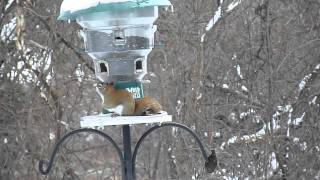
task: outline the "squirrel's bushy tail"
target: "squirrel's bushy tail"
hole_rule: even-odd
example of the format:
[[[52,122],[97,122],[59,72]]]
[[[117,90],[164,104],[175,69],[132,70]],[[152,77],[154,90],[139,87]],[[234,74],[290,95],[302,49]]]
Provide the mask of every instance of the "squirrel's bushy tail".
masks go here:
[[[154,98],[150,96],[146,96],[142,98],[135,101],[135,110],[134,115],[140,116],[140,115],[157,114],[161,112],[162,108],[162,107],[158,101]]]

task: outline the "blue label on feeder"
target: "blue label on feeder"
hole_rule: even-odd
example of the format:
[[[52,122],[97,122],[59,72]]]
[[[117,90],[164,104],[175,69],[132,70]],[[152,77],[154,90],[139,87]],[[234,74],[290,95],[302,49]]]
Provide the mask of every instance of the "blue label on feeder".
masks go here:
[[[115,89],[125,89],[132,93],[134,98],[134,99],[138,99],[143,97],[144,96],[143,94],[143,90],[142,83],[135,81],[119,81],[115,82],[115,86],[114,84]]]
[[[126,88],[126,90],[127,90],[133,94],[134,99],[137,99],[142,98],[141,93],[140,94],[141,89],[137,87],[129,87],[131,88]]]

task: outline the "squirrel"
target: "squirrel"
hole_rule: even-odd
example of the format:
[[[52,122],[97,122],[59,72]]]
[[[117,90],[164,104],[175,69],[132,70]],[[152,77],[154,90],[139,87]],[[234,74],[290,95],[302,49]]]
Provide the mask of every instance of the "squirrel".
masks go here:
[[[102,103],[104,108],[114,113],[113,114],[112,116],[122,115],[120,116],[137,116],[153,114],[157,114],[161,112],[162,111],[162,107],[158,101],[154,98],[150,96],[146,96],[140,99],[135,100],[133,97],[132,93],[124,89],[115,89],[114,86],[113,82],[109,83],[103,84],[98,84],[97,89],[97,91],[101,97],[103,101]]]

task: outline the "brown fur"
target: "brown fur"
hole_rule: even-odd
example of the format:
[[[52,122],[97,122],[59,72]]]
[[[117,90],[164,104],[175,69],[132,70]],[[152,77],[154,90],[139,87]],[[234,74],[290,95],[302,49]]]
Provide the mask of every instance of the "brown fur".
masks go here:
[[[123,110],[121,114],[122,115],[127,116],[134,115],[138,116],[146,114],[156,114],[161,112],[162,108],[159,102],[154,98],[150,96],[146,96],[143,98],[136,100],[134,100],[132,93],[126,90],[122,89],[114,89],[113,83],[107,83],[106,85],[102,85],[99,89],[99,92],[103,95],[104,101],[103,105],[105,109],[109,109],[114,108],[120,105],[124,106],[123,107]]]

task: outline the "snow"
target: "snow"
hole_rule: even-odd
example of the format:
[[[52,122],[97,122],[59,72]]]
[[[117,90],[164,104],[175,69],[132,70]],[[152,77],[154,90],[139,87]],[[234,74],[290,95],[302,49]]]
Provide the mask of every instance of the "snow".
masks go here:
[[[254,109],[250,109],[246,112],[239,113],[241,114],[239,115],[241,119],[242,119],[247,116],[251,114],[254,114],[255,112],[255,110]]]
[[[280,111],[281,111],[285,113],[292,112],[293,110],[291,105],[288,105],[284,106],[279,106],[277,107],[279,112]]]
[[[62,4],[61,5],[61,11],[63,12],[70,11],[71,13],[77,11],[85,9],[92,7],[94,7],[102,3],[112,3],[129,2],[136,2],[136,0],[77,0],[76,4],[74,0],[64,0]]]
[[[47,101],[48,101],[48,99],[45,93],[44,92],[40,92],[40,97],[41,97]]]
[[[241,72],[241,68],[239,64],[235,66],[235,67],[237,71],[238,76],[242,79],[243,79],[243,76]]]
[[[215,12],[213,18],[209,20],[208,24],[206,25],[205,30],[208,31],[212,29],[216,23],[220,20],[223,15],[222,9],[221,5],[220,5],[217,10]],[[234,0],[233,2],[228,5],[230,6],[228,6],[226,11],[229,12],[231,11],[236,7],[243,1],[241,0]],[[204,38],[205,40],[206,33],[202,34],[201,38],[201,42],[204,42]],[[221,4],[222,4],[224,0],[220,0],[220,4]]]
[[[230,5],[229,3],[229,6],[228,6],[226,11],[228,12],[231,11],[236,7],[243,1],[241,0],[235,0],[237,1],[233,1]]]
[[[102,104],[104,104],[104,96],[100,91],[98,87],[96,87],[96,91],[97,93],[100,97],[102,101]],[[103,81],[102,80],[102,82],[103,82]]]
[[[232,121],[236,121],[237,123],[240,121],[237,121],[237,117],[235,116],[237,116],[235,112],[231,112],[229,116],[229,119]]]
[[[157,77],[157,75],[153,72],[149,72],[149,75],[152,77]]]
[[[34,69],[41,69],[44,71],[49,70],[51,63],[51,59],[52,51],[47,51],[40,55],[36,54],[26,55],[26,59],[30,60],[29,61],[29,64],[31,64],[33,70]],[[24,81],[28,82],[32,82],[35,80],[34,77],[34,73],[32,73],[29,69],[25,69],[25,62],[21,61],[20,61],[18,62],[17,63],[17,67],[12,69],[11,74],[12,72],[12,77],[14,77],[16,76],[16,72],[20,71],[22,69],[21,73],[24,77],[23,78],[20,74],[19,79],[23,84]],[[49,81],[53,78],[52,77],[49,72],[49,74],[46,76],[46,80]],[[33,51],[29,48],[27,48],[26,50],[28,54],[28,52]]]
[[[88,142],[94,140],[94,135],[92,134],[90,134],[84,139]]]
[[[202,93],[198,93],[198,97],[197,95],[196,99],[199,100],[202,98]]]
[[[239,178],[237,177],[231,177],[223,176],[223,179],[226,180],[239,180]]]
[[[248,88],[246,86],[242,85],[241,88],[243,91],[248,92]]]
[[[181,100],[179,100],[178,99],[177,104],[175,108],[178,115],[179,116],[181,112],[183,105],[181,102]]]
[[[303,151],[307,150],[307,142],[304,142],[300,144],[300,149]]]
[[[318,97],[316,95],[309,103],[309,105],[315,105],[316,103],[316,101]]]
[[[217,11],[215,13],[213,17],[208,23],[206,26],[206,31],[208,31],[217,23],[220,18],[221,18],[222,14],[221,6],[219,6]]]
[[[52,140],[55,138],[55,134],[53,133],[49,133],[49,139]]]
[[[44,68],[43,70],[45,71],[49,69],[51,64],[52,59],[52,52],[54,51],[47,51],[40,55],[27,55],[26,58],[29,59],[30,62],[28,63],[32,65],[32,69],[40,69]],[[29,52],[33,51],[31,49],[27,49],[28,53]]]
[[[293,142],[296,143],[297,143],[301,140],[300,139],[295,137],[294,139],[293,137]]]
[[[0,37],[1,35],[1,40],[4,41],[7,39],[5,38],[9,38],[9,40],[13,40],[12,34],[13,35],[15,34],[13,33],[12,33],[16,26],[16,18],[12,18],[9,23],[5,24],[2,29],[1,33]]]
[[[281,114],[279,111],[275,111],[277,112],[272,116],[272,124],[273,130],[275,130],[280,129],[279,121],[278,117],[282,115]],[[271,129],[271,127],[268,128]]]
[[[7,6],[6,4],[5,10],[7,10],[14,1],[15,0],[9,0]]]
[[[305,76],[301,81],[299,84],[299,89],[300,91],[303,90],[308,80],[310,79],[311,75],[310,73],[309,75]]]
[[[215,132],[214,135],[214,137],[221,137],[221,133],[219,132]]]
[[[95,7],[100,4],[121,3],[130,2],[132,2],[136,3],[143,2],[143,0],[77,0],[75,4],[75,0],[64,0],[62,4],[61,5],[61,12],[67,12],[74,13],[74,12],[90,8]],[[165,2],[164,4],[162,1],[162,4],[166,5],[170,5],[169,2]],[[173,6],[171,9],[172,13],[173,11]]]
[[[276,170],[278,168],[279,164],[276,159],[276,156],[274,152],[272,152],[271,157],[271,166],[273,170]]]
[[[232,60],[236,60],[237,56],[236,54],[233,54]]]
[[[204,132],[204,136],[207,137],[208,137],[208,133],[206,132]]]
[[[60,123],[66,127],[67,130],[69,126],[69,124],[67,122],[63,121],[59,121]]]
[[[229,87],[227,84],[223,84],[222,87],[226,89],[230,88]]]
[[[81,81],[82,83],[82,80],[84,76],[85,75],[83,70],[82,69],[81,64],[78,64],[76,69],[75,72],[76,77],[80,83]]]
[[[297,118],[293,121],[293,125],[300,125],[303,121],[305,114],[305,112],[304,112],[301,117]]]
[[[237,143],[236,142],[238,138],[237,136],[234,136],[228,140],[227,143],[228,145],[231,144]]]
[[[293,120],[292,119],[292,114],[291,116],[292,109],[292,107],[289,112],[288,121],[288,125],[294,125],[298,126],[299,125],[303,122],[305,114],[305,112],[301,115],[302,116]],[[289,136],[289,132],[287,132],[288,137]]]
[[[220,147],[221,150],[224,150],[224,147],[227,145],[225,144],[227,143],[223,142]]]
[[[254,142],[260,139],[264,138],[265,134],[266,136],[266,131],[267,127],[270,127],[270,123],[266,124],[266,122],[263,127],[257,132],[252,134],[241,136],[234,136],[230,138],[226,141],[228,143],[223,142],[221,147],[219,148],[223,149],[226,144],[228,145],[233,144],[239,142],[245,142],[250,141]],[[250,109],[246,112],[244,112],[240,113],[240,118],[244,118],[249,115],[253,114],[254,116],[256,110]],[[277,121],[273,121],[274,129],[279,129],[280,127],[277,123]],[[261,119],[261,117],[259,116],[255,116],[256,120],[256,122],[259,122]]]
[[[204,42],[204,39],[206,35],[205,33],[203,34],[202,34],[201,38],[201,42]]]
[[[234,136],[227,140],[227,144],[229,145],[231,144],[235,144],[236,142],[243,141],[247,141],[252,140],[250,141],[255,141],[259,139],[262,139],[263,137],[266,133],[266,125],[264,125],[263,128],[256,133],[249,135],[245,135],[240,137],[238,136]],[[225,145],[225,144],[224,142],[220,148],[223,149]]]
[[[212,19],[210,19],[210,20],[206,26],[205,30],[207,31],[211,30],[216,23],[217,23],[220,18],[221,18],[222,14],[221,6],[219,6],[217,12],[216,10]],[[201,42],[205,42],[204,41],[206,34],[205,32],[204,34],[202,34],[201,38]],[[224,0],[220,0],[220,5],[223,1]]]
[[[306,83],[305,79],[304,81],[303,79],[299,84],[299,90],[301,90],[305,87]]]
[[[172,5],[170,6],[165,7],[165,9],[167,12],[170,7],[170,10],[173,14],[174,10],[174,7]]]

